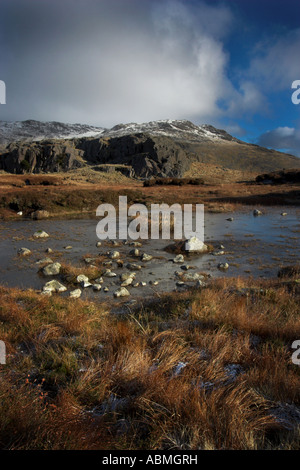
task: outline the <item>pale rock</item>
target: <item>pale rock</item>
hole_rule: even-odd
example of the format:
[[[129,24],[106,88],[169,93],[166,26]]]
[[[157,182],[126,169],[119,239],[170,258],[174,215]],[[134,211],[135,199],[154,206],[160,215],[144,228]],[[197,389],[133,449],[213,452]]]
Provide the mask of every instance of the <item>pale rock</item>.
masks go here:
[[[71,290],[69,296],[72,298],[78,298],[80,297],[82,292],[81,289],[76,289],[72,291]]]
[[[43,270],[43,274],[46,276],[58,275],[60,273],[61,265],[61,264],[57,262],[55,263],[49,264],[49,265],[44,267]]]
[[[204,244],[203,241],[202,241],[196,237],[191,237],[190,239],[186,241],[185,246],[185,250],[188,252],[194,252],[203,253],[207,251],[208,250],[207,245]]]
[[[253,211],[253,215],[255,216],[259,216],[263,214],[262,213],[260,210],[256,209]]]
[[[95,283],[93,286],[93,290],[96,291],[100,291],[102,287],[101,284]]]
[[[37,261],[36,264],[46,264],[53,263],[53,260],[50,258],[44,258],[42,259]]]
[[[153,258],[154,257],[148,254],[144,253],[141,257],[141,261],[143,262],[147,262],[152,260]]]
[[[118,298],[121,297],[129,296],[130,294],[128,290],[124,287],[121,287],[114,292],[114,297]]]
[[[85,275],[83,274],[81,274],[76,277],[76,282],[78,283],[85,282],[89,282],[89,278]]]
[[[20,248],[17,253],[18,253],[18,255],[22,256],[26,256],[31,254],[32,253],[31,250],[28,249],[23,247],[24,248]]]
[[[116,277],[117,275],[117,274],[113,272],[109,269],[107,269],[103,275],[105,277],[110,277],[108,278]]]
[[[226,263],[219,263],[218,265],[218,269],[222,271],[224,271],[228,269],[229,268],[229,264],[225,262]]]
[[[67,288],[57,280],[52,280],[48,282],[43,286],[43,291],[46,292],[63,292],[67,290]]]
[[[184,261],[184,256],[182,254],[178,254],[173,260],[173,263],[183,263]]]
[[[50,236],[44,231],[40,230],[36,232],[35,232],[33,236],[36,238],[46,238]]]

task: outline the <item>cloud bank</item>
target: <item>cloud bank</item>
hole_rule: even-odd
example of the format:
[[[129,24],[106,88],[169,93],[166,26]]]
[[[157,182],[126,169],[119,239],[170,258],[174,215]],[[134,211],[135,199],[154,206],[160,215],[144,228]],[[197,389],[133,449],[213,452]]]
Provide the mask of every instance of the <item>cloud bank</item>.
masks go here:
[[[261,135],[258,140],[258,144],[266,147],[275,148],[300,157],[300,129],[291,128],[289,127],[279,127]]]
[[[160,119],[189,119],[198,124],[209,123],[232,129],[240,136],[245,135],[244,122],[254,120],[259,115],[272,117],[272,94],[290,87],[293,80],[300,79],[300,62],[297,58],[300,47],[300,29],[280,32],[274,36],[263,36],[253,43],[241,61],[240,50],[236,64],[232,65],[232,50],[238,50],[240,45],[234,43],[235,38],[242,38],[241,31],[249,25],[240,24],[232,3],[184,0],[45,0],[0,0],[0,78],[5,81],[7,89],[7,105],[1,107],[0,119],[9,120],[35,119],[85,123],[100,126],[110,127],[120,122],[143,122]],[[280,130],[276,129],[262,135],[260,141],[283,145]],[[300,151],[297,128],[289,141]]]
[[[7,84],[8,102],[6,119],[26,119],[30,117],[43,120],[54,119],[70,122],[78,121],[98,125],[110,126],[120,122],[135,121],[139,122],[168,118],[187,118],[200,122],[210,122],[221,117],[225,110],[234,115],[238,107],[248,110],[250,104],[252,110],[259,104],[260,95],[247,83],[242,84],[240,90],[235,89],[227,76],[228,54],[224,49],[223,40],[229,33],[235,21],[229,7],[174,1],[142,1],[130,0],[72,1],[2,0],[0,22],[1,39],[0,54],[1,72]]]

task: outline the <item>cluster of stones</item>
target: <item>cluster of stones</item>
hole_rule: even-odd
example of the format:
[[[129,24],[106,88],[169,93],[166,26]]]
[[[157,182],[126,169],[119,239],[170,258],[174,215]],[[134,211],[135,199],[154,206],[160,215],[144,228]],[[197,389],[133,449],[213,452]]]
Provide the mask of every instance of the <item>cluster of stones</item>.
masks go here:
[[[147,263],[153,260],[153,256],[141,251],[142,243],[134,241],[126,241],[122,244],[133,246],[128,255],[137,259],[137,262],[125,262],[121,258],[120,252],[116,250],[107,251],[106,254],[109,260],[102,263],[105,269],[100,278],[91,280],[84,274],[79,274],[76,278],[75,283],[79,285],[76,289],[71,290],[69,294],[71,298],[79,298],[82,293],[82,289],[91,288],[95,291],[101,291],[108,292],[110,287],[103,287],[104,279],[118,278],[118,275],[111,269],[114,261],[118,267],[124,267],[128,270],[119,275],[120,286],[113,293],[115,298],[130,296],[130,292],[129,288],[145,287],[147,283],[143,281],[136,281],[136,273],[142,269],[143,265],[139,264],[138,260],[142,263]],[[183,254],[177,254],[171,261],[175,264],[180,265],[181,271],[175,271],[176,287],[185,287],[186,283],[195,282],[197,287],[205,287],[205,276],[197,272],[187,272],[195,268],[184,262],[185,258]],[[46,257],[36,262],[39,265],[44,265],[41,270],[43,276],[56,276],[60,274],[61,270],[61,264],[57,262],[53,262],[52,258]],[[185,241],[185,253],[190,254],[208,253],[208,246],[196,237],[193,237]],[[55,279],[54,279],[47,282],[42,289],[42,293],[46,295],[50,295],[54,292],[65,292],[68,288]],[[41,230],[34,233],[33,237],[37,239],[44,239],[50,237],[45,231]],[[216,250],[211,253],[214,256],[220,256],[225,254],[225,247],[221,244]],[[229,266],[228,262],[222,262],[217,265],[218,269],[224,272],[228,270]],[[31,251],[27,248],[22,248],[18,249],[18,254],[23,256],[31,255]],[[84,261],[90,266],[95,266],[92,264],[98,258],[85,258]],[[157,286],[159,282],[156,280],[151,280],[148,285]],[[120,246],[121,242],[113,241],[110,243],[115,247]],[[257,209],[253,211],[253,215],[257,216],[263,214]],[[71,250],[73,246],[67,245],[64,250]],[[51,248],[47,248],[46,252],[49,254],[53,252]],[[99,248],[103,245],[100,241],[95,244]],[[233,218],[226,219],[232,221]]]

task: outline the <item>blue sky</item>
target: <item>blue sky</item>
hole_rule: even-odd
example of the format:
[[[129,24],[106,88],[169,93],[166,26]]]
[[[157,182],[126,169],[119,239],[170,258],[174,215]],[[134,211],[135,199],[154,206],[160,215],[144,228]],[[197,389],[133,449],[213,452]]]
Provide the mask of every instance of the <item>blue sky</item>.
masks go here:
[[[300,79],[300,0],[77,0],[0,0],[0,79],[5,81],[7,89],[7,104],[0,106],[0,120],[21,120],[30,119],[85,123],[106,127],[110,127],[121,122],[143,122],[160,119],[188,119],[197,124],[208,123],[225,129],[235,136],[247,141],[283,150],[300,157],[300,106],[292,103],[292,82]]]

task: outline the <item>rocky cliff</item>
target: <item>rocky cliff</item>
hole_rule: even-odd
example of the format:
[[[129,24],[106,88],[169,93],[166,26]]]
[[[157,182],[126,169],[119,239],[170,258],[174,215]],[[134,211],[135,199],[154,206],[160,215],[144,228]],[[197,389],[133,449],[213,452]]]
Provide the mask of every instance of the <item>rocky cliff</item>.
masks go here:
[[[158,121],[140,125],[134,124],[120,125],[108,130],[97,128],[86,132],[95,133],[94,137],[81,137],[79,128],[74,139],[74,126],[68,135],[64,129],[69,138],[32,141],[22,141],[7,143],[2,141],[2,148],[0,148],[0,169],[13,173],[41,173],[65,171],[88,165],[124,165],[131,168],[130,175],[145,178],[152,176],[166,177],[182,177],[194,162],[213,164],[232,169],[252,171],[259,173],[280,170],[284,168],[300,168],[300,159],[294,156],[246,143],[235,138],[223,131],[207,125],[197,126],[187,121]]]

